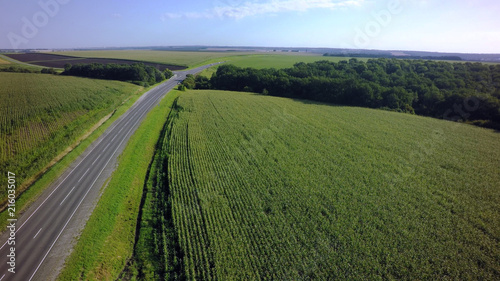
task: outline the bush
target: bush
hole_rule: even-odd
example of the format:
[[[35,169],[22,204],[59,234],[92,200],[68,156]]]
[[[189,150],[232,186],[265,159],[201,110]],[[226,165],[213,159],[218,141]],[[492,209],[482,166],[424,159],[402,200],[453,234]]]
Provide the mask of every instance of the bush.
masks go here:
[[[198,89],[210,89],[211,87],[210,81],[208,77],[198,75],[195,79],[195,88]]]
[[[57,71],[53,68],[43,68],[41,71],[41,73],[46,74],[57,74]]]
[[[253,89],[251,87],[247,86],[246,85],[243,89],[244,92],[253,92]]]
[[[163,74],[165,78],[165,79],[169,79],[174,76],[174,73],[169,69],[165,69],[163,73]]]
[[[0,72],[5,72],[22,73],[36,73],[40,72],[35,70],[19,67],[15,66],[11,66],[7,68],[0,68]]]
[[[196,88],[196,84],[194,76],[190,74],[189,73],[186,77],[186,79],[181,83],[186,87],[184,88],[190,89],[194,89]]]

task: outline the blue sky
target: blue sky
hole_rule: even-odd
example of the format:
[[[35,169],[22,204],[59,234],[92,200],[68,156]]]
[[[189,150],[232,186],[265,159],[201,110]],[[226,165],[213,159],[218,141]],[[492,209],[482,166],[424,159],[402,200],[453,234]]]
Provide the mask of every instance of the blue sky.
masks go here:
[[[213,0],[205,1],[195,0],[173,1],[147,0],[0,0],[0,48],[65,48],[198,45],[308,47],[359,48],[393,50],[410,50],[454,52],[500,53],[500,0],[457,1],[445,0],[299,0]]]

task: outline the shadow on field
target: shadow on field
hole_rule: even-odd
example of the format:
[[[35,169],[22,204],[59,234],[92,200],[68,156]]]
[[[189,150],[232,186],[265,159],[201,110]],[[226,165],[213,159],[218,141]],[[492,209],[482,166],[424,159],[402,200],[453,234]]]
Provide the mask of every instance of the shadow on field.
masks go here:
[[[294,102],[296,102],[309,105],[320,105],[336,107],[355,107],[357,106],[353,106],[337,104],[325,102],[321,102],[310,100],[298,98],[291,97],[287,97],[268,95],[264,95],[259,93],[255,93],[241,92],[248,94],[258,96],[266,96],[278,98],[282,98],[290,100]]]

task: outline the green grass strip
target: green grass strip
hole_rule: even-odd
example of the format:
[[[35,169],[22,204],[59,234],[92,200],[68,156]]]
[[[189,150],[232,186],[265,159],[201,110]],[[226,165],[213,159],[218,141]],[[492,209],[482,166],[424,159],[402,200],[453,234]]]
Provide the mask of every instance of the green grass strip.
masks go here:
[[[134,248],[137,219],[148,168],[155,151],[155,147],[166,119],[169,113],[169,109],[180,92],[172,91],[151,111],[131,138],[127,146],[119,159],[119,164],[90,218],[65,266],[58,279],[63,280],[116,280],[131,256]]]

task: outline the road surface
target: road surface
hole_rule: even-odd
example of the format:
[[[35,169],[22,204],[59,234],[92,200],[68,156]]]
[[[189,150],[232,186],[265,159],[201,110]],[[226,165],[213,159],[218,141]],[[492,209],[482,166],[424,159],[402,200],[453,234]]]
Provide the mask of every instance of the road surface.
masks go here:
[[[100,190],[115,168],[117,158],[121,153],[129,139],[146,115],[161,99],[166,93],[172,89],[189,74],[194,74],[213,65],[211,64],[191,70],[175,72],[175,76],[167,81],[144,94],[129,110],[118,119],[76,160],[69,167],[26,212],[20,215],[15,222],[16,228],[13,239],[8,240],[11,235],[11,231],[7,230],[1,235],[0,264],[0,281],[13,280],[49,280],[55,278],[53,266],[54,262],[50,263],[46,260],[60,260],[55,263],[62,264],[69,251],[65,249],[54,258],[54,253],[61,252],[61,248],[68,248],[67,244],[61,244],[61,240],[70,241],[75,239],[82,227],[76,227],[74,222],[75,218],[82,217],[88,218],[100,194]],[[15,259],[15,265],[9,262]],[[16,245],[11,245],[14,240]],[[15,247],[15,252],[10,248]]]

